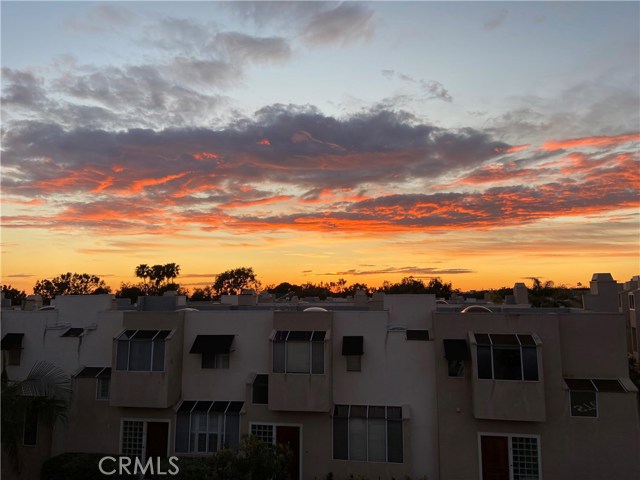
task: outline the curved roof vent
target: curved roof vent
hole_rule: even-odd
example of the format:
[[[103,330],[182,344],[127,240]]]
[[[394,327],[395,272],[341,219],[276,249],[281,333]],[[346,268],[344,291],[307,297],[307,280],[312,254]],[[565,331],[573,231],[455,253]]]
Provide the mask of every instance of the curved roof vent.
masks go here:
[[[199,311],[198,309],[194,308],[186,307],[188,308],[183,308],[175,310],[175,312],[188,312]]]
[[[473,305],[475,306],[469,306],[462,310],[461,313],[493,313],[491,312],[493,311],[486,307],[478,305]]]
[[[327,312],[329,311],[324,308],[320,307],[311,307],[304,309],[303,312]]]
[[[436,304],[448,304],[448,302],[447,301],[442,299],[438,299],[437,301],[436,299]]]

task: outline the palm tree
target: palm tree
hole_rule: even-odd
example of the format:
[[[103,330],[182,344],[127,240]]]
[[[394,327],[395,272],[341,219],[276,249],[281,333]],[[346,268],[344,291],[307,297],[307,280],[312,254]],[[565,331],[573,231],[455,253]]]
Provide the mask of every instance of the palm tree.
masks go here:
[[[23,381],[12,382],[8,378],[4,367],[1,380],[1,442],[4,451],[11,460],[13,468],[19,474],[21,465],[19,447],[23,433],[25,417],[29,413],[37,415],[37,421],[53,427],[58,420],[65,421],[71,399],[72,391],[71,379],[64,371],[57,366],[47,361],[40,361],[34,365],[27,377]]]

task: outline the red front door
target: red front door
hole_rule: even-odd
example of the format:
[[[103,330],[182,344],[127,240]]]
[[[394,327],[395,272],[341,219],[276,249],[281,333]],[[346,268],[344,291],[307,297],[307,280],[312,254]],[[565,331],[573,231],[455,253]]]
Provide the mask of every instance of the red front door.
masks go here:
[[[146,449],[146,458],[154,457],[167,458],[168,436],[169,422],[147,422]]]
[[[278,444],[286,445],[291,450],[292,456],[289,466],[289,480],[300,480],[300,428],[295,426],[276,426],[276,436]]]
[[[508,437],[504,436],[481,436],[481,452],[482,474],[482,480],[509,480],[509,462]]]

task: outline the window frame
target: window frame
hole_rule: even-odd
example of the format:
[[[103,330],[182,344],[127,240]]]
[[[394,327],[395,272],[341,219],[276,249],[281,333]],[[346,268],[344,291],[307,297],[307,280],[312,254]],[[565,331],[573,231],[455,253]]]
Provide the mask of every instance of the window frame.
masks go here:
[[[187,456],[206,456],[221,450],[225,447],[227,439],[227,421],[229,416],[238,417],[238,422],[237,439],[238,445],[229,446],[237,453],[240,441],[240,413],[244,405],[244,401],[224,401],[200,400],[195,402],[188,412],[182,409],[183,401],[177,411],[175,419],[176,423],[175,434],[173,438],[174,442],[174,450],[176,454]],[[206,415],[207,421],[207,425],[204,432],[206,436],[205,451],[198,451],[197,438],[196,439],[195,452],[192,446],[192,419],[194,414],[198,415]],[[178,415],[188,415],[187,451],[178,450],[178,444],[177,437],[179,433],[185,433],[179,431]],[[213,412],[223,416],[216,431],[210,430],[210,416]],[[209,452],[209,440],[212,433],[217,434],[216,446],[215,450]],[[193,411],[199,402],[210,402],[209,408],[206,411],[202,410]],[[211,411],[216,403],[227,403],[223,411]],[[239,411],[228,411],[234,403],[241,403]],[[197,433],[202,433],[198,427]]]
[[[110,377],[96,377],[96,400],[109,400],[110,394]],[[103,391],[101,388],[101,383],[102,385],[106,384],[106,395],[102,395]]]
[[[487,333],[471,332],[472,337],[472,344],[475,344],[475,362],[474,375],[477,380],[484,381],[540,382],[542,370],[540,367],[540,348],[542,343],[539,337],[534,333]],[[497,378],[496,361],[496,353],[504,355],[508,351],[517,351],[520,361],[519,378]],[[530,374],[526,375],[525,356],[524,352],[535,350],[535,356],[536,378],[532,379]],[[505,341],[501,343],[499,338],[512,337],[512,344]],[[523,343],[524,337],[530,337],[534,343]],[[488,338],[488,343],[484,340],[477,340],[480,336]],[[479,352],[482,351],[484,359],[480,360]],[[496,337],[496,342],[493,341],[492,335]],[[506,368],[513,367],[512,365],[506,365]],[[490,377],[486,376],[490,369]],[[517,342],[517,344],[513,342],[513,337]],[[526,356],[530,360],[532,356]],[[530,369],[532,364],[528,364]]]
[[[326,365],[326,344],[329,339],[329,330],[316,330],[312,331],[306,330],[276,330],[272,335],[271,340],[272,344],[271,367],[271,373],[278,374],[319,375],[326,375],[327,370]],[[307,362],[308,371],[289,371],[290,367],[289,362],[289,344],[306,344],[304,348],[308,348]],[[314,354],[319,350],[322,354],[322,372],[314,371]],[[278,351],[278,358],[283,357],[281,370],[279,365],[276,371],[276,345],[283,345],[283,353]],[[291,338],[292,332],[295,336],[308,336],[308,340],[303,339]],[[322,339],[315,339],[316,334],[321,335]],[[281,363],[279,359],[277,363]]]
[[[508,437],[508,452],[509,474],[509,479],[514,480],[514,468],[513,445],[513,438],[531,438],[536,439],[537,449],[537,460],[538,476],[537,480],[543,480],[541,439],[540,435],[534,434],[514,433],[492,432],[478,432],[477,435],[479,474],[479,480],[483,480],[482,465],[482,445],[481,441],[483,436],[494,437]]]
[[[166,372],[166,342],[172,338],[174,330],[168,330],[164,329],[160,330],[142,329],[125,329],[114,339],[116,343],[116,371],[132,373],[137,372]],[[149,369],[131,369],[131,342],[150,343],[149,360]],[[163,342],[162,361],[162,370],[154,369],[155,351],[157,342]],[[127,351],[126,368],[120,368],[119,359],[120,361],[120,342],[127,343]],[[139,332],[153,332],[157,332],[150,338],[136,338]],[[133,332],[128,338],[124,339],[122,337],[128,334],[126,332]],[[161,338],[156,338],[165,332],[168,332]]]
[[[599,394],[604,393],[628,393],[627,389],[623,385],[618,378],[571,378],[565,377],[563,379],[569,390],[569,412],[571,418],[599,418]],[[587,414],[583,415],[578,414],[574,416],[574,394],[584,395],[589,394],[593,395],[595,406],[595,415],[591,415]],[[603,382],[617,382],[618,388],[612,389],[607,387]],[[582,387],[578,386],[571,388],[570,381],[578,381],[585,382]]]
[[[269,393],[269,374],[256,374],[251,384],[251,400],[253,405],[268,405]],[[262,388],[266,389],[266,402],[256,402],[256,392],[255,394],[256,382],[258,381],[258,377],[265,378],[266,376],[266,385],[258,385],[258,387],[262,389]]]
[[[405,464],[406,455],[405,451],[405,437],[404,418],[402,406],[372,405],[355,405],[335,404],[332,413],[332,459],[335,461],[340,461],[383,464]],[[384,444],[385,460],[370,460],[369,452],[370,448],[370,437],[369,433],[371,421],[378,421],[383,419],[385,432],[384,437]],[[352,419],[365,419],[364,439],[365,449],[365,459],[353,459],[351,453],[352,439]],[[402,458],[401,462],[389,460],[389,448],[390,444],[389,437],[390,433],[389,424],[390,422],[395,425],[400,425],[400,443]],[[336,422],[337,418],[346,421],[347,430],[346,433],[346,458],[336,458],[335,444],[336,442]],[[372,408],[384,408],[384,417],[376,416],[370,416],[370,412]],[[352,410],[354,407],[358,409],[365,409],[365,416],[357,415],[352,417]],[[339,416],[335,413],[338,407],[348,409],[346,416]],[[389,409],[397,409],[399,412],[399,418],[392,417],[389,413]]]

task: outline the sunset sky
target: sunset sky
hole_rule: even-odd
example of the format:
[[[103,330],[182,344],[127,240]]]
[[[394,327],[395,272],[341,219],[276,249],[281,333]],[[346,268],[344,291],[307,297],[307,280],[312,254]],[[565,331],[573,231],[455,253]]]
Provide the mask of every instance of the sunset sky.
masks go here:
[[[588,284],[593,272],[609,272],[621,283],[640,272],[640,4],[636,2],[375,2],[367,3],[1,2],[2,119],[2,282],[31,292],[35,281],[69,271],[97,274],[114,288],[133,279],[135,265],[175,262],[181,266],[180,284],[189,288],[210,284],[219,271],[251,265],[263,284],[346,281],[375,285],[412,275],[426,280],[436,275],[462,289],[502,287],[534,277],[569,285]]]

